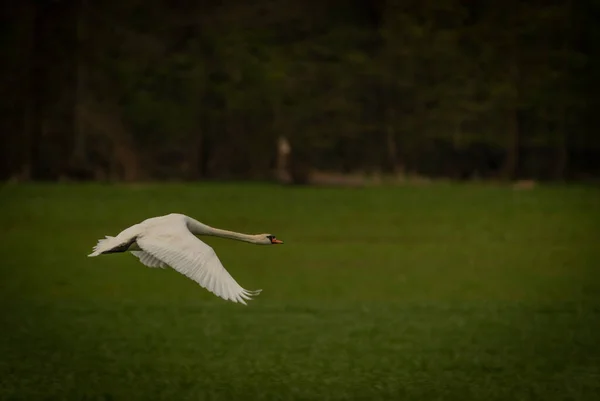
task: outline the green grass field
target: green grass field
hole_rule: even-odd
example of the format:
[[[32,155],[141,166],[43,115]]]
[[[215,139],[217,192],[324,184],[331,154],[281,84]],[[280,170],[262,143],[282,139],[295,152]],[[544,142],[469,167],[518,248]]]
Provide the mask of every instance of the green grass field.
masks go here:
[[[223,184],[122,186],[42,185],[4,186],[0,191],[0,301],[0,400],[249,400],[544,400],[600,400],[600,190],[580,187],[541,187],[526,191],[490,186],[460,185],[355,189],[293,188],[254,184]],[[186,213],[212,226],[250,233],[271,232],[286,242],[283,246],[259,246],[216,238],[205,239],[216,251],[226,267],[244,288],[264,290],[247,306],[222,301],[175,271],[146,268],[128,253],[87,258],[97,240],[146,218],[173,212]]]

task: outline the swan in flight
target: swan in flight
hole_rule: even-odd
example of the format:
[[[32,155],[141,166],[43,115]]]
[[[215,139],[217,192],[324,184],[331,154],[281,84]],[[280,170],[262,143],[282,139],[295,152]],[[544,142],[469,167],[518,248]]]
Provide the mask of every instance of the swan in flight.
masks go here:
[[[94,257],[103,254],[130,252],[139,259],[142,264],[154,268],[165,268],[169,266],[194,281],[214,294],[224,299],[246,305],[246,301],[259,294],[262,290],[250,291],[241,287],[225,269],[212,247],[198,239],[196,235],[203,235],[223,237],[261,245],[284,244],[272,234],[263,234],[251,235],[234,232],[211,227],[183,214],[172,213],[164,216],[149,218],[122,231],[115,237],[108,236],[104,239],[99,240],[89,257]]]

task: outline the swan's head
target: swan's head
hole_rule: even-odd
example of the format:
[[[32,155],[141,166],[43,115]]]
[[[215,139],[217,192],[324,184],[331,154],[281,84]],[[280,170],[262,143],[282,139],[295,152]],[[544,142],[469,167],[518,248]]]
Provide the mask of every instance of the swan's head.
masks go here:
[[[270,234],[259,234],[257,239],[257,243],[260,244],[266,245],[283,244],[283,241],[277,239],[274,235]]]

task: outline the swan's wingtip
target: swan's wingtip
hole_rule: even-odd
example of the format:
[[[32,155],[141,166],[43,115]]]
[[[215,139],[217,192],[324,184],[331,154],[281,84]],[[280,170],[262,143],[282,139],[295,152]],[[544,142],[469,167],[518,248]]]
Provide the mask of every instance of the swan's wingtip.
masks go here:
[[[262,290],[263,289],[255,290],[249,290],[243,289],[242,292],[235,297],[230,298],[233,302],[240,303],[246,306],[247,306],[247,302],[245,301],[249,301],[253,300],[253,297],[258,295]]]

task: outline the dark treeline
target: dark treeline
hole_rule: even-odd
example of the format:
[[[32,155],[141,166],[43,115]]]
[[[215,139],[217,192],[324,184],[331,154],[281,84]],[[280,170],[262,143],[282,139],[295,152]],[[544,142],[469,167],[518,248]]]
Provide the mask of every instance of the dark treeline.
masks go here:
[[[490,2],[458,0],[251,1],[221,2],[165,1],[21,0],[5,6],[3,23],[2,103],[0,172],[2,179],[45,180],[76,178],[122,180],[228,178],[270,178],[277,165],[277,142],[285,137],[292,149],[289,167],[295,180],[302,181],[310,169],[349,172],[403,173],[458,178],[527,178],[560,180],[600,176],[600,137],[595,131],[598,106],[596,84],[600,83],[600,58],[593,51],[600,39],[600,27],[592,17],[600,8],[589,2],[569,0],[543,1],[539,0]]]

